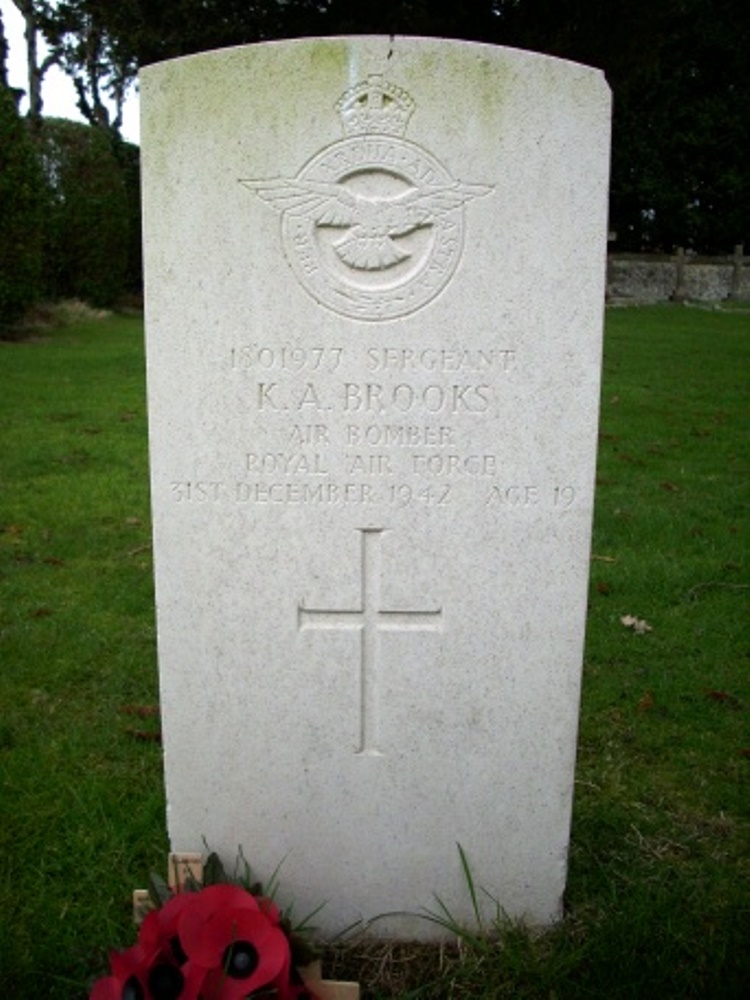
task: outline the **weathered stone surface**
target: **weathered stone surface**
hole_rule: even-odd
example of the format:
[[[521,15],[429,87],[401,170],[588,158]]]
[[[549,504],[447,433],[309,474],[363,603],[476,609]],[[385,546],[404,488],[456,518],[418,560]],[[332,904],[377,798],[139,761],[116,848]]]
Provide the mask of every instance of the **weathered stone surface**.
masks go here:
[[[747,263],[748,258],[736,252],[734,256],[707,258],[687,256],[683,259],[682,293],[679,297],[674,294],[679,289],[679,273],[676,256],[662,257],[655,255],[609,255],[607,298],[614,303],[650,304],[680,298],[704,302],[720,302],[727,299],[750,299],[750,268]]]
[[[151,455],[161,688],[170,837],[175,850],[218,849],[231,862],[240,845],[261,876],[277,866],[300,914],[327,901],[317,921],[327,932],[382,913],[431,907],[436,892],[460,921],[472,915],[456,844],[461,843],[476,878],[509,914],[544,923],[558,916],[565,881],[592,515],[605,261],[609,93],[598,71],[524,52],[429,39],[350,38],[289,41],[210,53],[147,68],[141,75]],[[434,924],[396,916],[374,924],[374,933],[434,936]]]

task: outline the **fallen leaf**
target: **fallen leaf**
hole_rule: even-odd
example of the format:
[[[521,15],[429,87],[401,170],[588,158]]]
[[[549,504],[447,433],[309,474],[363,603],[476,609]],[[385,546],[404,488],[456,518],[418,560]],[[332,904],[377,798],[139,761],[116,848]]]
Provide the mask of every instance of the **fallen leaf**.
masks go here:
[[[151,547],[148,543],[147,545],[140,546],[125,553],[125,555],[130,556],[134,556],[140,554],[144,552],[150,551]]]
[[[654,704],[654,698],[652,692],[648,692],[638,701],[637,705],[638,711],[643,712],[647,711],[653,708]]]
[[[596,589],[598,593],[604,596],[609,596],[612,588],[610,584],[602,581],[596,582]]]
[[[40,607],[35,609],[32,613],[32,617],[39,618],[46,617],[52,615],[53,613],[52,609],[48,607]]]
[[[620,620],[623,625],[631,629],[638,634],[644,634],[652,631],[652,628],[646,621],[631,615],[624,615]]]
[[[711,690],[705,692],[705,697],[709,700],[718,703],[723,704],[727,707],[736,710],[741,709],[741,702],[734,696],[722,690]]]
[[[43,560],[45,564],[55,566],[61,566],[65,565],[64,561],[58,558],[54,557],[47,557]]]
[[[665,481],[660,484],[661,488],[667,491],[672,492],[680,492],[680,487],[672,482]]]
[[[159,705],[132,705],[125,705],[120,707],[119,711],[124,714],[133,715],[143,718],[158,716],[159,712]]]
[[[131,736],[131,737],[140,741],[151,742],[161,742],[161,731],[156,731],[152,732],[140,730],[129,729],[125,731],[127,735]]]
[[[125,524],[129,526],[139,526],[142,524],[142,520],[137,517],[133,516],[125,518]]]
[[[78,418],[81,413],[73,412],[69,412],[67,413],[54,413],[49,415],[49,420],[53,422],[66,422]]]

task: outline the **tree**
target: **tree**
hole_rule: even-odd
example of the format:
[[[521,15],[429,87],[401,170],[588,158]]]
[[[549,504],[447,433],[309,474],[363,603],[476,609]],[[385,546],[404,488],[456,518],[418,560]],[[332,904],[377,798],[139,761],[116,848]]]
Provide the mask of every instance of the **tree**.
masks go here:
[[[0,9],[0,86],[4,87],[8,87],[7,63],[8,53],[8,47],[2,12]]]
[[[750,145],[750,86],[746,66],[750,35],[750,11],[730,0],[683,0],[673,11],[664,29],[658,56],[632,87],[615,89],[616,104],[611,199],[611,222],[618,232],[618,244],[627,249],[653,248],[670,250],[678,244],[702,252],[728,252],[736,243],[750,243],[750,179],[745,152]]]
[[[119,39],[111,34],[99,14],[99,3],[86,0],[12,0],[25,21],[29,107],[28,117],[35,128],[39,127],[43,107],[42,86],[45,75],[51,66],[58,65],[71,77],[78,96],[78,107],[85,119],[95,126],[107,129],[119,136],[125,97],[137,74],[137,65],[133,57],[127,54]],[[48,45],[47,55],[40,61],[39,47],[40,35]],[[105,98],[111,99],[115,107],[114,116],[105,102]],[[4,36],[0,30],[0,58],[3,54]],[[0,76],[5,64],[3,59]]]
[[[74,79],[81,109],[88,121],[117,133],[122,112],[110,116],[103,98],[111,97],[119,109],[139,65],[209,49],[292,36],[379,33],[434,35],[526,48],[603,68],[614,94],[613,153],[610,221],[622,249],[689,247],[726,253],[736,242],[750,242],[750,184],[745,152],[750,145],[750,79],[745,66],[750,45],[750,6],[740,0],[519,0],[315,0],[61,0],[56,5],[38,0],[13,0],[37,32],[41,27],[52,47],[52,55]],[[41,113],[39,86],[46,63],[38,67],[30,49],[29,63],[34,90],[32,117]]]
[[[21,318],[25,310],[42,294],[42,239],[45,190],[34,146],[25,124],[18,114],[14,91],[0,83],[0,219],[2,223],[2,238],[0,242],[0,327],[7,328]]]
[[[25,28],[24,34],[27,52],[27,71],[29,106],[28,118],[33,128],[37,128],[41,122],[43,105],[42,92],[42,83],[47,71],[57,61],[54,54],[47,55],[40,64],[39,59],[38,41],[43,20],[49,11],[49,4],[41,0],[12,0],[15,5],[24,18]]]
[[[46,227],[47,240],[45,266],[51,298],[78,298],[97,306],[113,306],[122,294],[126,282],[130,216],[125,178],[106,131],[78,123],[61,119],[46,119],[39,136],[39,147],[52,200]]]
[[[101,16],[98,3],[85,0],[62,0],[53,6],[48,6],[41,22],[45,37],[51,49],[51,57],[71,77],[78,97],[77,105],[84,118],[92,125],[110,131],[118,137],[121,126],[125,96],[137,73],[137,65],[133,56],[129,55],[119,39],[110,32]],[[115,107],[114,116],[105,102],[105,96],[113,101]]]

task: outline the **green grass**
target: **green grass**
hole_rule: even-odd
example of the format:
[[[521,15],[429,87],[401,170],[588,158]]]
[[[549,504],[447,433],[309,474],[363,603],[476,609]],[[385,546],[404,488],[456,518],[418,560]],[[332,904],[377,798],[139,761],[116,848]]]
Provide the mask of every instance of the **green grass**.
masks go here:
[[[123,706],[157,701],[149,527],[142,330],[140,321],[117,319],[55,332],[37,341],[0,345],[4,387],[0,398],[0,663],[0,844],[2,851],[0,890],[0,996],[19,997],[84,997],[88,977],[99,969],[108,945],[128,942],[128,897],[166,850],[159,746],[135,739],[127,731],[146,725],[118,711]]]
[[[748,428],[746,399],[750,328],[748,313],[656,306],[608,314],[597,498],[579,757],[566,918],[553,931],[537,937],[499,923],[489,941],[453,949],[354,943],[328,952],[326,973],[362,979],[366,997],[661,998],[740,998],[749,984],[748,771],[750,764],[748,653]],[[103,972],[108,948],[132,941],[129,893],[164,865],[166,846],[160,748],[148,738],[156,722],[123,713],[126,706],[155,704],[157,689],[149,533],[146,431],[141,323],[135,319],[117,318],[55,330],[44,339],[0,345],[3,386],[0,405],[0,996],[11,999],[83,998],[92,979]],[[637,635],[619,621],[626,614],[647,620],[653,631]]]

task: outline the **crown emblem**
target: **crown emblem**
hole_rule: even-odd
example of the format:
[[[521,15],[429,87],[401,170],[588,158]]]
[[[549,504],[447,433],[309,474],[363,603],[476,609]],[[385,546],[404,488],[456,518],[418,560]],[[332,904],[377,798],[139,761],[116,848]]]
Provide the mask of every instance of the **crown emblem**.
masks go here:
[[[387,81],[380,74],[372,74],[366,79],[345,92],[336,104],[336,109],[342,119],[344,131],[347,136],[354,136],[368,134],[403,136],[414,108],[414,101],[404,89]]]

